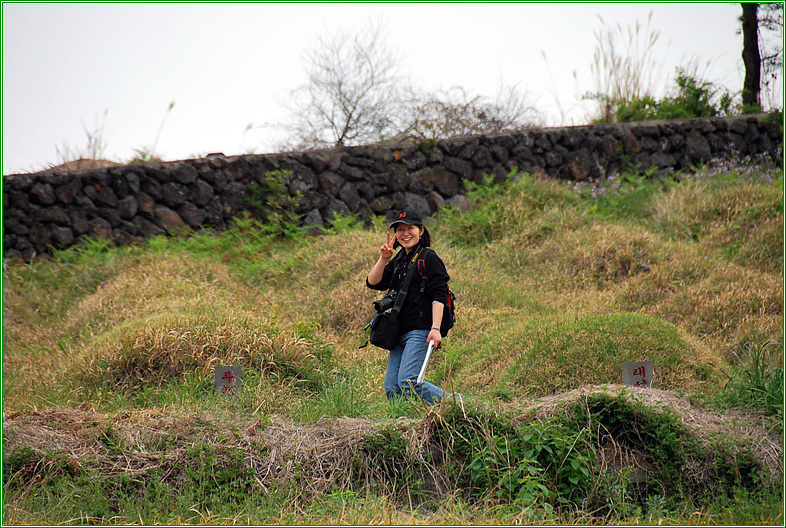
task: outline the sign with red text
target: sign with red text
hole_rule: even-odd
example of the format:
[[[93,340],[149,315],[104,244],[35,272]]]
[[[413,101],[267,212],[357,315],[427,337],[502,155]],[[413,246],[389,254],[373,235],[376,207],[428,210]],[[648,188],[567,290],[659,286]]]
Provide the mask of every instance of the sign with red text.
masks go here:
[[[622,362],[623,384],[627,386],[645,388],[652,388],[653,372],[652,362]]]
[[[220,394],[230,396],[238,396],[241,388],[241,366],[216,366],[215,371],[215,390]]]

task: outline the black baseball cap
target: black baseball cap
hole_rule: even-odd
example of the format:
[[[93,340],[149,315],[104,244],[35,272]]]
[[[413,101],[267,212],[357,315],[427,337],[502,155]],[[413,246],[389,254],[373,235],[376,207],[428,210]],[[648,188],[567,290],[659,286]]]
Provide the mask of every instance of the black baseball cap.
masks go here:
[[[397,224],[402,223],[409,225],[413,225],[422,226],[423,224],[421,217],[416,211],[409,209],[404,209],[397,213],[395,219],[389,226],[391,228],[395,228]]]

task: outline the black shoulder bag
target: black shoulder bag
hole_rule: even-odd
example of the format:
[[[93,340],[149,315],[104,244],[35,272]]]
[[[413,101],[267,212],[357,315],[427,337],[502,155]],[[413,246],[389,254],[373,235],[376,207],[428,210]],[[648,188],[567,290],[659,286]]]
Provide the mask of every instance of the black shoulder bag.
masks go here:
[[[417,259],[417,254],[414,259],[408,266],[406,274],[401,290],[397,293],[394,305],[387,311],[377,309],[369,325],[370,329],[369,341],[374,345],[387,350],[391,350],[395,345],[399,336],[399,324],[397,318],[406,297],[408,289],[414,274],[415,263]],[[375,306],[384,306],[384,303],[378,301]]]

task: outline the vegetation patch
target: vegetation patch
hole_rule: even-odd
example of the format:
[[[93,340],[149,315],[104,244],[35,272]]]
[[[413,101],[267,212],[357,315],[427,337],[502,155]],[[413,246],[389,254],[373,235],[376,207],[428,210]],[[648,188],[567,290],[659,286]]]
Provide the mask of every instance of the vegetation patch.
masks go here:
[[[178,414],[162,409],[106,414],[87,409],[57,409],[8,415],[4,422],[4,488],[13,508],[4,514],[7,521],[37,503],[57,518],[78,517],[91,522],[129,522],[141,515],[145,521],[165,523],[192,518],[189,507],[207,517],[198,522],[234,516],[243,523],[253,518],[262,523],[277,518],[269,510],[294,502],[309,510],[330,497],[357,500],[381,497],[424,511],[436,511],[444,501],[458,499],[469,507],[497,508],[533,521],[553,521],[570,512],[588,511],[596,521],[622,518],[637,508],[646,513],[655,508],[705,507],[741,492],[760,493],[780,486],[782,447],[754,416],[712,414],[692,405],[672,391],[586,386],[580,390],[540,399],[524,400],[505,408],[445,403],[415,419],[381,420],[338,418],[301,426],[276,420],[267,422],[240,420],[223,411],[212,414]]]
[[[654,369],[654,384],[659,387],[672,389],[681,388],[718,390],[720,382],[718,364],[722,360],[704,349],[687,341],[677,327],[657,318],[636,314],[612,314],[586,317],[557,326],[535,341],[529,350],[518,359],[506,372],[506,378],[532,396],[543,396],[570,389],[578,384],[592,384],[613,383],[621,378],[621,363],[626,362],[651,361]]]
[[[388,229],[384,217],[363,225],[343,216],[314,237],[287,228],[287,217],[273,215],[285,174],[270,189],[258,189],[255,204],[267,220],[244,216],[223,232],[188,232],[122,248],[94,240],[33,263],[4,262],[3,345],[3,522],[9,524],[503,524],[532,523],[767,524],[782,519],[782,418],[783,414],[782,269],[782,180],[780,169],[725,167],[657,180],[625,175],[579,185],[513,173],[505,183],[490,179],[469,189],[470,212],[447,209],[428,222],[434,245],[448,267],[459,308],[457,325],[430,362],[426,377],[465,399],[427,408],[418,402],[386,401],[382,385],[387,354],[373,347],[361,347],[377,295],[363,284]],[[621,388],[621,362],[652,361],[655,370],[654,389]],[[224,398],[214,389],[214,367],[222,363],[242,366],[242,388],[238,397]]]
[[[179,381],[185,374],[198,373],[208,377],[218,365],[236,365],[257,371],[264,376],[273,375],[303,380],[316,387],[332,364],[329,351],[317,356],[307,340],[295,334],[282,333],[273,327],[265,328],[258,320],[241,318],[230,314],[162,315],[124,325],[100,339],[96,340],[85,350],[86,362],[75,367],[75,382],[85,390],[98,389],[127,391]]]

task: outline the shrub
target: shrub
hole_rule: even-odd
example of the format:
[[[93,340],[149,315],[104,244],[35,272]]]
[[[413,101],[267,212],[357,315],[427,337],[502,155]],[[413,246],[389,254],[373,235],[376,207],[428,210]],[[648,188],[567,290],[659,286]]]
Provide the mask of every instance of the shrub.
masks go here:
[[[675,81],[677,93],[674,97],[666,97],[658,101],[649,96],[645,96],[628,100],[613,101],[612,105],[616,108],[615,116],[616,122],[629,122],[668,119],[679,119],[714,116],[728,114],[730,110],[732,99],[728,92],[715,87],[712,83],[699,80],[689,75],[683,70],[678,70]]]
[[[297,213],[301,195],[297,192],[293,197],[289,192],[287,185],[292,175],[292,171],[271,171],[249,186],[249,196],[245,197],[245,202],[256,217],[262,221],[261,225],[265,232],[271,235],[289,238],[296,238],[304,232],[304,228],[299,225],[299,220],[304,215]]]
[[[634,397],[620,393],[616,396],[598,393],[576,402],[561,419],[565,427],[588,432],[587,440],[598,448],[599,465],[607,467],[607,473],[597,475],[598,483],[585,506],[591,509],[598,508],[600,513],[607,509],[625,508],[625,503],[629,501],[642,507],[650,504],[653,496],[664,497],[672,507],[686,500],[695,507],[722,500],[739,489],[757,490],[769,476],[749,448],[737,446],[728,438],[714,438],[701,442],[668,407],[648,407]]]

